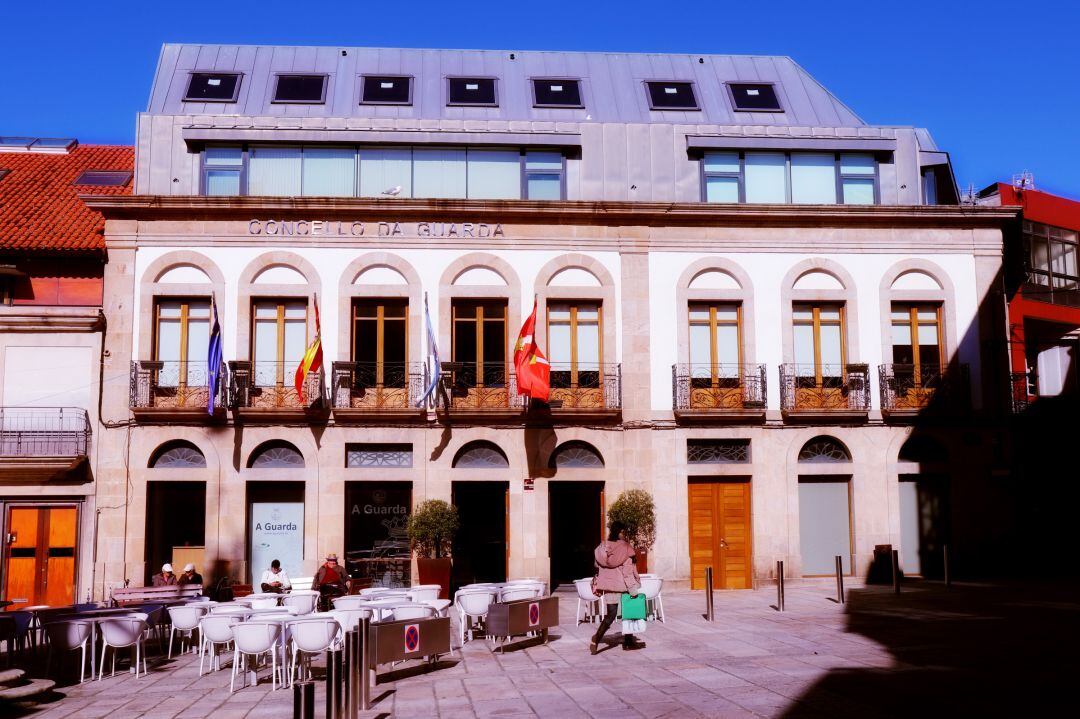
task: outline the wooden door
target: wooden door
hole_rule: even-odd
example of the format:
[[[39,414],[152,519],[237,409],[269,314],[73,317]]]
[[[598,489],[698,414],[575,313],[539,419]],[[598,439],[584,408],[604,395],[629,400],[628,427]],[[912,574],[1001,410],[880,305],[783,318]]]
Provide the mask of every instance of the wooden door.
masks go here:
[[[14,506],[9,508],[6,526],[8,535],[4,552],[3,597],[13,602],[11,610],[41,604],[56,606],[71,605],[74,601],[75,562],[77,534],[77,509],[72,506],[50,507],[22,507]]]
[[[691,479],[688,488],[691,573],[691,588],[705,589],[705,569],[712,565],[714,589],[746,589],[752,587],[752,530],[750,508],[750,482],[748,478],[714,479]]]

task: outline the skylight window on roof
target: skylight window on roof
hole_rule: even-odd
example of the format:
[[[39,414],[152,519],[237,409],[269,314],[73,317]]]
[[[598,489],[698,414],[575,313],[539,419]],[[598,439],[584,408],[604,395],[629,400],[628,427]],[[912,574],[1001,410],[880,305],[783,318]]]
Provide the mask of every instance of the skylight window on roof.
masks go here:
[[[0,180],[1,180],[8,175],[11,171],[8,169],[4,168],[0,168]]]
[[[579,80],[574,79],[533,79],[534,107],[550,107],[583,108],[581,96]]]
[[[648,91],[651,110],[699,110],[692,83],[688,82],[667,82],[654,81],[646,83]]]
[[[411,91],[412,85],[412,78],[407,76],[383,76],[367,75],[362,77],[362,87],[361,104],[412,105]]]
[[[73,138],[41,138],[17,136],[0,136],[0,151],[17,152],[37,152],[63,154],[75,147],[79,143]]]
[[[86,170],[77,177],[73,184],[77,185],[92,186],[124,186],[129,182],[132,176],[132,172],[128,171],[94,170]]]
[[[496,80],[492,78],[459,78],[448,78],[449,88],[448,93],[448,105],[493,106],[497,106],[496,91]]]
[[[191,102],[235,102],[239,91],[241,75],[237,73],[192,72],[184,101]]]
[[[327,75],[311,74],[278,74],[273,103],[321,104],[325,102]]]
[[[773,84],[769,83],[729,83],[728,86],[734,108],[737,111],[776,112],[783,112]]]

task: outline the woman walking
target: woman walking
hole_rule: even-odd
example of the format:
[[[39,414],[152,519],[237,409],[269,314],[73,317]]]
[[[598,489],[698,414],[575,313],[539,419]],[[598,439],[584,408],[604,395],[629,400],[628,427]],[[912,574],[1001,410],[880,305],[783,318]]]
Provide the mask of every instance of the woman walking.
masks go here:
[[[620,522],[613,522],[610,526],[609,538],[598,546],[593,553],[598,572],[593,582],[593,589],[607,606],[605,615],[594,636],[590,645],[590,654],[597,654],[599,644],[614,621],[618,613],[620,598],[623,593],[629,593],[636,596],[640,590],[640,578],[634,564],[634,550],[627,540],[625,526]],[[633,635],[623,633],[623,650],[643,648],[644,644],[637,642]]]

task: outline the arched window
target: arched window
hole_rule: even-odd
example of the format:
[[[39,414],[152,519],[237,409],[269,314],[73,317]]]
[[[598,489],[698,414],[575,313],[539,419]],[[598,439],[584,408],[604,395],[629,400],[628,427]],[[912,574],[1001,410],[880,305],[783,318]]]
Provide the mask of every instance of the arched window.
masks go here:
[[[932,464],[946,463],[947,458],[947,451],[939,441],[933,438],[925,436],[912,436],[904,443],[899,452],[899,461]]]
[[[509,462],[504,452],[496,445],[490,442],[480,440],[466,443],[455,455],[452,466],[456,468],[468,468],[481,469],[504,468],[509,467]]]
[[[174,469],[204,468],[207,466],[204,454],[193,443],[183,440],[173,440],[162,445],[153,453],[148,466],[157,469],[161,468]]]
[[[299,450],[292,444],[282,440],[271,440],[260,445],[253,451],[247,466],[254,469],[279,468],[303,468],[305,464],[303,456]]]
[[[826,436],[820,436],[810,439],[801,449],[797,460],[802,463],[820,463],[851,462],[851,455],[845,446],[834,438]]]
[[[558,468],[604,468],[604,461],[598,450],[588,443],[581,441],[568,441],[557,447],[549,459],[549,467],[553,469]]]

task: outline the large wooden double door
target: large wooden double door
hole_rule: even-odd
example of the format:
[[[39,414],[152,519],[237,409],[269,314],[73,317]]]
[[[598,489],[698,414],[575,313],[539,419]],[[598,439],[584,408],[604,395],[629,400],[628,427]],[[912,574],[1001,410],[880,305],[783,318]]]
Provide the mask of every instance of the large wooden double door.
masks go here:
[[[52,506],[14,506],[8,506],[5,526],[6,532],[3,553],[3,598],[13,602],[9,609],[14,610],[36,605],[63,606],[73,604],[75,597],[75,564],[77,540],[78,510],[74,505]]]
[[[715,478],[691,478],[688,485],[689,511],[689,539],[692,589],[705,589],[705,568],[713,566],[713,587],[721,589],[752,589],[752,560],[751,485],[749,477]]]

